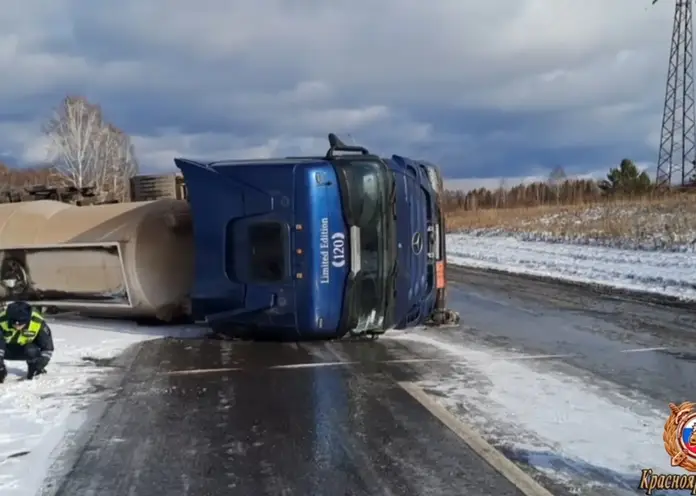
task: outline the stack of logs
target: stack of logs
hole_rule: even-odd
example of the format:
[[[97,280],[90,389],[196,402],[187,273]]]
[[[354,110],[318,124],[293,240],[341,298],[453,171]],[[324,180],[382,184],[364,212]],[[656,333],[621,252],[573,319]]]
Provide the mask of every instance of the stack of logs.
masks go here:
[[[94,191],[94,187],[88,187],[78,188],[74,186],[57,186],[37,185],[21,188],[13,188],[0,192],[0,203],[11,203],[42,200],[53,200],[76,205],[89,205],[111,203],[116,203],[116,201],[109,199],[104,200],[97,196]]]

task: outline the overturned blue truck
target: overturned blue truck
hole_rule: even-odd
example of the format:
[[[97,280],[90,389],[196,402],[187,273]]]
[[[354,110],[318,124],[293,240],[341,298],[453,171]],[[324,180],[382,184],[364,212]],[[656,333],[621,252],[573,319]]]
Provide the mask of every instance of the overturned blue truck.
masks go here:
[[[331,133],[325,156],[206,162],[180,158],[173,160],[182,173],[188,193],[186,200],[171,199],[89,206],[76,206],[48,200],[0,205],[0,298],[5,301],[22,299],[57,310],[77,312],[87,316],[132,319],[154,319],[164,322],[192,321],[209,325],[216,333],[245,338],[331,339],[346,336],[376,336],[388,330],[424,325],[438,326],[458,324],[459,315],[446,307],[446,253],[445,222],[441,207],[442,179],[437,166],[403,157],[380,158],[361,146],[348,146]]]

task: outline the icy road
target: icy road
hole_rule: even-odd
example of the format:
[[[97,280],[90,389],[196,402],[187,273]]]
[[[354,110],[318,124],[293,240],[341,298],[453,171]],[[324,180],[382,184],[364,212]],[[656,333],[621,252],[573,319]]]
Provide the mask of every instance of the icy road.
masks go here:
[[[0,392],[0,495],[31,496],[42,481],[41,467],[51,467],[42,494],[106,496],[166,494],[427,495],[501,495],[542,494],[498,459],[484,460],[477,432],[555,494],[635,494],[641,468],[672,472],[661,437],[669,402],[691,400],[696,393],[695,314],[693,309],[668,307],[590,289],[473,269],[451,269],[451,305],[462,313],[462,328],[440,331],[395,332],[373,343],[241,344],[193,339],[160,339],[148,329],[55,325],[59,350],[50,374],[33,383],[12,382]],[[117,360],[108,360],[130,345],[135,345]]]

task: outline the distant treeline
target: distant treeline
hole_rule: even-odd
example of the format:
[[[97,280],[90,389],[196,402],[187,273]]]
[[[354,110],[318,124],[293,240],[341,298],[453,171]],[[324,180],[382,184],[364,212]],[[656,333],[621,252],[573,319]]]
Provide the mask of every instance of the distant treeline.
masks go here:
[[[639,172],[632,160],[624,159],[618,167],[611,169],[604,180],[580,179],[568,179],[562,168],[558,167],[553,170],[547,180],[507,187],[503,184],[495,189],[479,188],[468,192],[458,191],[446,191],[444,195],[444,207],[445,211],[508,208],[534,207],[548,205],[562,205],[591,204],[609,200],[667,196],[683,191],[683,188],[670,190],[658,189],[645,172]],[[38,185],[50,187],[65,185],[65,177],[51,165],[32,168],[21,168],[11,167],[0,162],[0,203],[9,192],[20,192]],[[687,188],[687,190],[696,193],[696,188]]]
[[[503,183],[496,189],[479,188],[468,192],[458,191],[445,191],[444,207],[445,211],[535,207],[549,205],[569,205],[598,203],[609,200],[614,201],[620,199],[624,200],[661,196],[669,196],[686,190],[696,192],[696,188],[688,188],[658,189],[645,172],[640,172],[631,160],[623,159],[618,168],[611,168],[605,180],[581,179],[568,179],[562,168],[558,167],[552,171],[547,181],[541,181],[507,187]],[[696,186],[696,181],[692,181],[691,185]]]

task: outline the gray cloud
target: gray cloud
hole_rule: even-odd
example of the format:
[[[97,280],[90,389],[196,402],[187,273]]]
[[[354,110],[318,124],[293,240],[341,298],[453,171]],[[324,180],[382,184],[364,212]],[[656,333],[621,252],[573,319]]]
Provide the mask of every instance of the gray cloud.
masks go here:
[[[671,2],[658,3],[653,9],[632,0],[499,0],[495,2],[390,0],[317,2],[310,0],[198,0],[123,0],[114,3],[77,0],[6,0],[0,23],[0,95],[4,103],[0,116],[0,154],[23,164],[41,159],[40,123],[65,93],[81,93],[102,104],[108,116],[133,136],[143,167],[171,168],[173,155],[233,157],[322,152],[328,131],[346,134],[382,153],[414,155],[442,163],[448,177],[526,177],[560,164],[579,173],[599,170],[628,156],[645,163],[655,160],[671,20]]]

